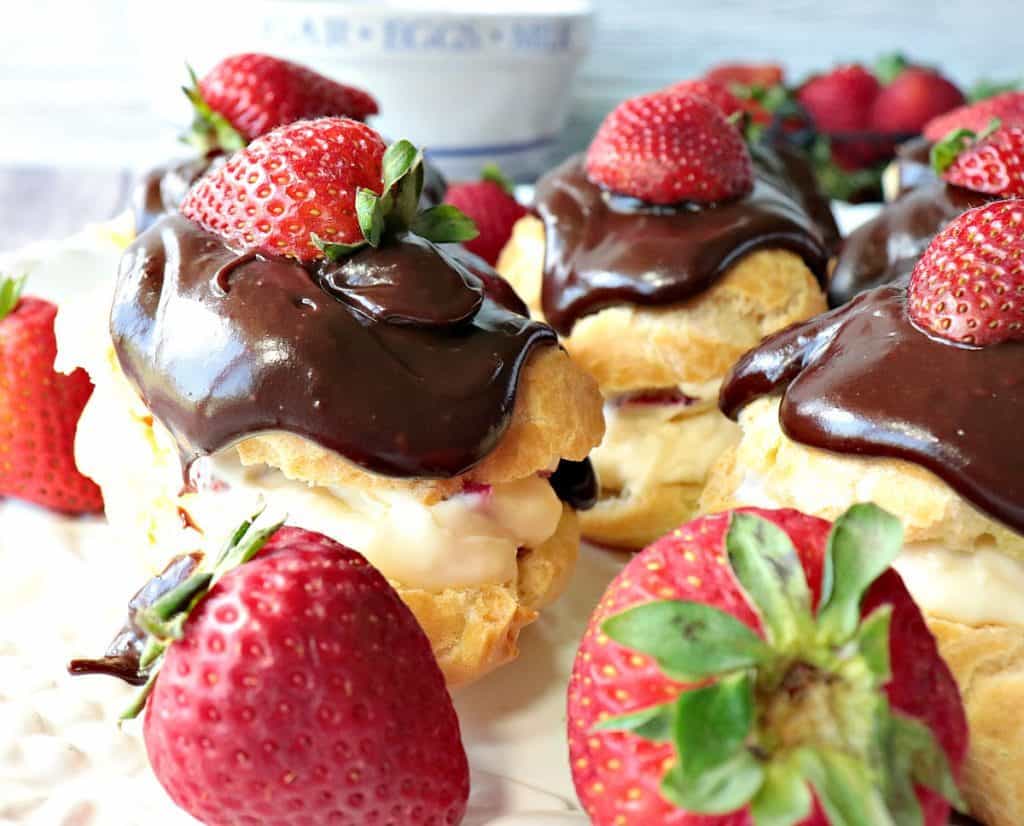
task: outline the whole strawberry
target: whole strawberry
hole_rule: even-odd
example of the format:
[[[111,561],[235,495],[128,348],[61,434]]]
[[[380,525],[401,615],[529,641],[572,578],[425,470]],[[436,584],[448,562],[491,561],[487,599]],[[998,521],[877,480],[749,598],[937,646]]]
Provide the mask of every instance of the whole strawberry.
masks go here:
[[[925,67],[909,66],[898,74],[895,79],[881,90],[873,104],[871,111],[871,127],[881,132],[900,133],[919,133],[930,120],[963,104],[965,99],[961,91],[950,81],[934,70]]]
[[[773,63],[723,63],[713,67],[705,73],[704,80],[730,87],[734,85],[765,88],[782,85],[784,78],[784,70],[781,65]]]
[[[55,373],[53,366],[56,355],[54,324],[57,308],[51,303],[38,298],[20,296],[24,279],[0,277],[0,437],[3,445],[3,459],[0,463],[0,495],[32,502],[59,512],[74,514],[101,512],[104,505],[99,488],[77,470],[74,457],[74,441],[78,420],[93,388],[87,375],[81,368],[69,375]]]
[[[596,826],[714,826],[864,824],[945,826],[950,802],[961,802],[954,780],[967,747],[966,719],[957,689],[920,614],[897,574],[887,568],[903,541],[898,520],[873,505],[857,505],[834,524],[796,512],[749,509],[703,517],[685,525],[638,554],[609,587],[592,618],[577,655],[569,686],[568,719],[572,770],[579,798]]]
[[[343,116],[358,120],[377,113],[378,107],[374,98],[361,89],[341,84],[307,67],[266,54],[247,53],[230,56],[219,62],[199,81],[192,75],[192,87],[184,90],[195,108],[195,120],[188,139],[203,153],[215,148],[233,151],[274,128],[299,120],[328,116]]]
[[[705,98],[716,106],[728,118],[745,111],[744,104],[737,96],[732,93],[726,85],[704,79],[691,79],[678,82],[669,86],[662,91],[673,94],[694,95]]]
[[[514,224],[526,214],[526,209],[512,196],[512,185],[495,166],[484,169],[482,181],[459,183],[449,186],[444,198],[444,202],[455,206],[474,221],[479,233],[477,237],[464,243],[465,247],[492,265],[496,263],[499,254],[511,235]]]
[[[985,100],[960,107],[932,119],[925,126],[923,131],[924,137],[933,142],[939,142],[958,129],[968,130],[975,133],[982,133],[995,118],[1005,127],[1024,126],[1024,91],[1008,91]]]
[[[380,136],[367,125],[345,118],[325,118],[288,124],[258,138],[200,179],[189,192],[181,207],[182,214],[240,248],[310,260],[322,255],[313,242],[313,234],[332,243],[354,244],[363,238],[356,212],[356,193],[359,188],[380,192],[382,184],[382,161],[386,146]]]
[[[605,118],[589,148],[586,157],[586,173],[593,182],[612,191],[658,205],[686,202],[706,203],[733,199],[747,194],[753,188],[753,169],[750,155],[739,131],[712,102],[696,95],[664,91],[630,99],[622,103]]]
[[[1019,127],[1001,128],[958,153],[942,174],[945,180],[972,191],[1004,197],[1024,197],[1024,126]],[[963,130],[954,133],[953,140],[962,139],[965,134]]]
[[[468,767],[453,706],[426,636],[386,579],[360,555],[322,535],[294,528],[257,529],[246,523],[211,569],[206,567],[138,613],[135,622],[152,633],[141,663],[152,662],[144,724],[145,745],[155,774],[175,803],[208,826],[261,822],[278,826],[449,825],[461,822],[469,793]]]
[[[863,169],[887,157],[892,151],[891,142],[854,137],[849,133],[861,133],[870,129],[872,108],[882,88],[875,76],[858,63],[838,67],[827,73],[810,78],[797,92],[797,99],[810,116],[819,132],[831,137],[831,157],[841,169],[848,171]]]
[[[819,131],[828,134],[859,131],[869,128],[871,120],[871,110],[881,90],[881,86],[875,76],[860,64],[850,64],[837,67],[829,72],[809,79],[798,91],[797,98],[813,119]]]
[[[936,336],[964,345],[987,346],[1010,340],[1024,340],[1024,200],[1006,200],[991,203],[966,211],[935,237],[914,268],[908,287],[908,312],[911,319],[921,328]]]

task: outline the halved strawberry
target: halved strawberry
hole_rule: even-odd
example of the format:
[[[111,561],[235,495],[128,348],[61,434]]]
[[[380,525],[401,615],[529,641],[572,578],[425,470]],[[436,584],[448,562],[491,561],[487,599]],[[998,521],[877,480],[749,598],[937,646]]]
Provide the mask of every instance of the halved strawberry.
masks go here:
[[[577,655],[569,686],[568,717],[572,770],[579,798],[596,826],[748,826],[752,823],[785,826],[947,824],[950,802],[962,803],[954,780],[966,751],[967,725],[958,690],[918,609],[890,564],[903,543],[899,520],[872,505],[857,505],[831,524],[795,511],[742,510],[699,518],[661,539],[635,557],[609,587],[592,618]]]

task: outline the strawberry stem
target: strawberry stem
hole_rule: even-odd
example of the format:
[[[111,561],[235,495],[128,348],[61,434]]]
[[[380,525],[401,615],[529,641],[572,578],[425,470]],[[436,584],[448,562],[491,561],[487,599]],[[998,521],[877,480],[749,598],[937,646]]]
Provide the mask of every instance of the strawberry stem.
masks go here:
[[[20,300],[23,289],[27,279],[27,274],[15,277],[0,274],[0,320],[7,317],[17,306]]]
[[[602,631],[619,644],[651,656],[670,679],[701,684],[680,694],[676,700],[598,723],[595,730],[628,732],[655,742],[673,742],[677,758],[662,781],[662,796],[686,811],[720,815],[749,805],[756,825],[792,826],[809,815],[812,786],[832,824],[855,826],[911,826],[923,818],[913,785],[929,787],[957,806],[963,805],[944,752],[928,727],[891,709],[883,686],[892,678],[888,651],[892,607],[883,605],[861,620],[860,604],[870,585],[887,570],[903,544],[900,521],[871,503],[853,506],[834,523],[826,548],[819,606],[815,615],[803,565],[787,534],[772,523],[747,513],[734,513],[724,544],[731,570],[762,621],[764,640],[732,615],[700,602],[677,600],[654,601],[630,609],[603,622]]]
[[[475,223],[455,206],[445,204],[422,211],[418,211],[424,180],[423,153],[407,140],[403,139],[390,145],[385,152],[382,162],[382,194],[363,188],[358,189],[356,195],[356,212],[363,240],[353,244],[338,244],[326,242],[314,234],[310,240],[331,261],[338,261],[368,245],[375,248],[389,239],[406,232],[412,232],[434,243],[461,242],[471,240],[479,234]]]
[[[229,153],[234,152],[246,146],[247,142],[242,134],[222,115],[214,110],[205,99],[202,94],[199,81],[192,67],[186,63],[186,68],[189,75],[191,85],[182,87],[183,92],[193,107],[193,122],[188,132],[180,137],[182,141],[194,147],[200,155],[204,156],[218,150]]]
[[[167,649],[182,636],[185,623],[195,608],[224,575],[247,562],[261,550],[270,538],[283,525],[283,519],[264,527],[254,527],[263,510],[239,525],[210,567],[203,565],[186,580],[162,596],[151,605],[135,614],[135,623],[148,634],[139,661],[139,670],[148,670],[146,683],[120,717],[121,721],[132,719],[140,713],[159,673]]]

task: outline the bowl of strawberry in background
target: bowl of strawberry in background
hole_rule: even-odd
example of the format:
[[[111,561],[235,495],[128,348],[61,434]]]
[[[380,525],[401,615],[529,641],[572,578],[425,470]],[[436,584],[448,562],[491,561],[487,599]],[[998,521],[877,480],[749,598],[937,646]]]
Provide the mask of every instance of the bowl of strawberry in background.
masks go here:
[[[173,89],[171,72],[179,72],[183,43],[188,43],[186,57],[200,75],[225,54],[234,51],[260,51],[295,60],[340,81],[371,90],[381,106],[374,124],[383,134],[425,145],[429,156],[451,180],[475,179],[486,164],[495,163],[516,180],[534,177],[552,163],[551,152],[568,116],[569,95],[576,68],[589,48],[592,16],[588,0],[497,0],[491,2],[424,0],[386,0],[370,3],[353,0],[264,0],[246,4],[242,15],[236,3],[205,4],[200,12],[205,26],[195,27],[193,14],[177,14],[168,25],[182,27],[180,34],[169,37],[164,88]],[[180,102],[167,95],[158,105],[179,121]]]

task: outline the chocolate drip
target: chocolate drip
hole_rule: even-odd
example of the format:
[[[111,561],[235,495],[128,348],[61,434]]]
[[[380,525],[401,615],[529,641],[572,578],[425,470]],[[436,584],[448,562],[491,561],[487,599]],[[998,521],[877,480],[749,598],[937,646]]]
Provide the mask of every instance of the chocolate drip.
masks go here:
[[[160,598],[187,580],[199,564],[202,556],[197,553],[173,558],[161,574],[148,581],[129,601],[127,618],[122,628],[108,647],[103,658],[72,660],[67,669],[74,676],[98,674],[116,677],[132,685],[144,685],[149,674],[139,666],[147,635],[136,623],[136,616],[138,612],[152,605]]]
[[[845,240],[829,285],[828,296],[831,306],[839,306],[861,292],[893,281],[910,273],[916,262],[935,236],[950,222],[965,211],[988,202],[992,198],[937,181],[908,192],[898,200],[884,207],[877,216],[857,229]]]
[[[741,359],[723,385],[720,401],[723,412],[735,419],[744,406],[758,397],[783,392],[779,421],[785,433],[795,441],[834,452],[906,460],[932,471],[978,508],[1018,532],[1024,532],[1024,432],[1019,423],[1024,404],[1024,342],[1009,342],[983,348],[967,348],[928,336],[912,324],[905,313],[905,282],[867,292],[843,307],[776,334]]]
[[[567,335],[579,318],[617,304],[661,305],[682,301],[707,289],[744,255],[762,248],[784,248],[799,254],[818,278],[824,281],[827,253],[820,231],[805,209],[796,188],[785,180],[779,168],[771,169],[759,161],[754,190],[743,199],[711,206],[683,205],[659,209],[607,193],[586,179],[581,156],[574,156],[547,175],[537,184],[536,209],[546,228],[546,253],[542,302],[547,320],[560,332]]]
[[[317,285],[318,276],[293,260],[239,253],[180,215],[168,215],[139,237],[123,256],[111,317],[111,333],[121,366],[155,416],[168,428],[178,443],[185,465],[261,431],[284,431],[300,434],[374,472],[405,477],[451,477],[468,471],[496,446],[511,417],[521,370],[534,346],[555,344],[554,332],[485,298],[471,319],[447,319],[448,324],[374,322],[362,305],[335,297]],[[427,242],[405,238],[359,256],[364,277],[393,287],[376,291],[373,300],[379,307],[396,306],[408,317],[415,302],[450,309],[479,299],[480,282]],[[436,278],[439,261],[457,268],[458,278]]]
[[[589,510],[596,504],[599,493],[598,481],[590,460],[574,461],[562,459],[549,481],[555,492],[561,500],[577,511]]]

